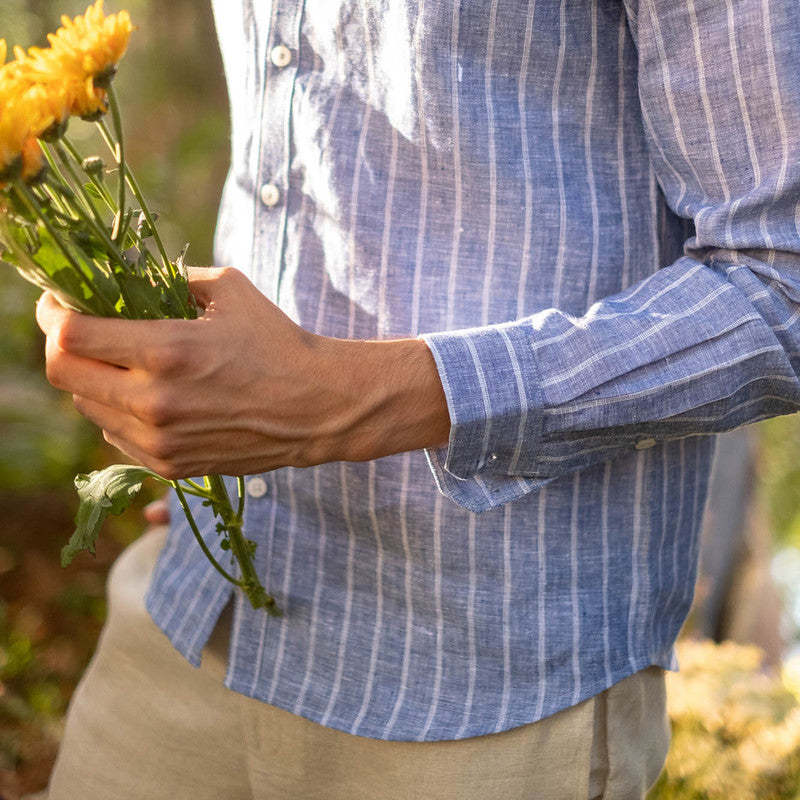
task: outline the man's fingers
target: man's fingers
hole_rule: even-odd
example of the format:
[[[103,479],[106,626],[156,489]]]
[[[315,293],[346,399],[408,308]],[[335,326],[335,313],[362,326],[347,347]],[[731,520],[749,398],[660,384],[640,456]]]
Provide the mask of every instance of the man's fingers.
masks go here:
[[[143,512],[145,520],[148,524],[153,526],[166,525],[170,524],[170,514],[168,501],[164,498],[160,498],[150,503],[144,508]]]
[[[57,388],[72,394],[79,394],[103,403],[110,404],[117,398],[126,399],[134,396],[136,377],[129,371],[104,362],[86,359],[61,350],[53,342],[48,342],[47,377],[51,384]]]
[[[182,347],[190,334],[185,326],[191,324],[184,320],[131,320],[89,316],[65,309],[47,292],[40,300],[37,306],[37,321],[54,346],[65,353],[122,367],[160,373],[169,373],[175,369],[183,351]]]

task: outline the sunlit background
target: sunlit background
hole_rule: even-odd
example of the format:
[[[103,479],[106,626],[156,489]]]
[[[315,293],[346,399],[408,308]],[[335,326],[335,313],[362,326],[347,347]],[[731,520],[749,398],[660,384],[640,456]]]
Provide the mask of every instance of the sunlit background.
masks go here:
[[[674,737],[667,770],[652,798],[717,798],[729,800],[800,798],[800,579],[800,426],[793,417],[772,421],[724,439],[708,514],[702,576],[681,651],[684,672],[669,681]],[[103,590],[106,571],[120,549],[142,530],[141,506],[106,527],[95,560],[84,554],[66,571],[59,568],[58,551],[70,533],[75,507],[72,477],[118,459],[73,410],[69,399],[49,387],[43,376],[43,342],[32,316],[38,292],[0,264],[0,504],[4,511],[0,528],[0,800],[13,800],[45,785],[56,749],[66,704],[90,656],[105,613]],[[209,7],[205,0],[106,0],[108,12],[128,8],[138,28],[117,79],[125,120],[128,157],[159,220],[169,251],[176,254],[189,241],[189,263],[210,264],[216,208],[229,154],[227,102]],[[60,14],[82,14],[88,0],[1,0],[0,36],[12,44],[43,44],[46,33],[58,27]],[[73,124],[70,136],[91,148],[91,125]]]

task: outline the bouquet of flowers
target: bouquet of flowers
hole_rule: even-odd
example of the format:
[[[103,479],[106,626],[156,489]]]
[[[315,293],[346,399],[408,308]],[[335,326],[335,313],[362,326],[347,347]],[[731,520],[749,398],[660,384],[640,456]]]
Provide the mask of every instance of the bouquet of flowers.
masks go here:
[[[14,48],[14,58],[6,64],[7,44],[0,38],[0,256],[29,281],[54,294],[65,307],[87,314],[135,319],[196,318],[199,312],[188,286],[182,254],[172,261],[167,254],[152,213],[126,160],[121,116],[112,82],[134,27],[127,12],[105,15],[102,0],[97,0],[81,17],[61,19],[63,27],[48,36],[49,48]],[[109,513],[122,513],[148,476],[173,487],[199,545],[221,575],[243,590],[253,606],[278,615],[275,602],[260,583],[252,563],[255,544],[244,537],[242,529],[245,492],[242,477],[237,478],[238,498],[235,509],[221,476],[211,475],[199,480],[169,481],[139,465],[115,465],[105,470],[75,477],[80,500],[75,532],[61,553],[64,566],[83,548],[93,552],[101,524]],[[222,547],[238,566],[239,578],[229,573],[214,557],[201,536],[187,501],[187,495],[199,497],[215,516]],[[66,133],[72,117],[96,124],[112,158],[109,168],[97,154],[81,154]]]

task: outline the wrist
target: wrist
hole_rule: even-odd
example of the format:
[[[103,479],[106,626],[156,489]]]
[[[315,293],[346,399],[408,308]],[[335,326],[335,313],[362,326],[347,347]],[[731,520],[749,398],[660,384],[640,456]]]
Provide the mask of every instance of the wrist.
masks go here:
[[[315,461],[367,461],[401,452],[446,445],[449,437],[450,422],[446,399],[433,356],[422,339],[371,341],[323,339],[317,349],[318,362],[325,376],[324,385],[330,387],[328,397],[321,401],[326,408],[317,441],[324,451]]]

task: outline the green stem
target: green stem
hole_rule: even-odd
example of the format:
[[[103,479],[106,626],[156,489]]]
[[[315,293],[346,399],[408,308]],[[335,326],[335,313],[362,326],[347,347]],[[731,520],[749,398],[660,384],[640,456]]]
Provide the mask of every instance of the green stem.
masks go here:
[[[65,156],[56,145],[56,150],[62,163],[70,173],[76,185],[81,188],[77,190],[87,209],[76,208],[76,213],[95,233],[105,244],[108,255],[114,259],[125,271],[128,266],[121,251],[114,240],[110,237],[105,227],[104,221],[89,197],[84,192],[77,177],[69,164],[65,162]],[[61,185],[54,188],[63,193],[70,192],[75,196],[71,184],[63,180]]]
[[[54,148],[60,162],[69,174],[74,185],[74,192],[82,201],[85,206],[85,210],[90,214],[94,222],[94,227],[109,244],[115,253],[120,253],[116,246],[112,243],[105,228],[105,224],[102,216],[95,205],[92,198],[88,195],[83,187],[83,183],[70,162],[68,151],[59,143],[55,143]],[[62,180],[69,188],[73,188],[68,182],[63,180],[63,175]],[[82,218],[86,219],[85,214],[81,214]],[[90,224],[92,220],[87,219]]]
[[[113,85],[109,85],[108,90],[109,104],[116,135],[116,145],[114,154],[118,168],[118,208],[112,237],[116,240],[120,232],[120,227],[125,214],[126,194],[126,173],[127,169],[125,161],[124,135],[119,107]]]
[[[155,225],[155,221],[134,175],[130,169],[126,167],[125,176],[127,183],[140,206],[147,222],[151,229],[163,262],[164,268],[169,276],[173,276],[175,272],[167,254],[159,233]],[[101,119],[96,123],[107,146],[116,159],[116,144],[104,120]]]
[[[112,213],[116,213],[117,209],[106,184],[95,175],[87,174],[87,176],[98,192]],[[75,162],[82,165],[83,161],[81,155],[69,138],[65,136],[61,140],[63,145]]]
[[[243,476],[238,476],[237,479],[238,506],[237,511],[237,516],[239,519],[243,519],[245,500],[245,484]]]
[[[180,504],[189,523],[191,529],[195,537],[204,553],[216,570],[226,579],[240,588],[244,588],[243,581],[239,581],[227,572],[218,562],[207,546],[201,535],[184,494],[183,490],[177,481],[172,481],[171,484],[175,490]]]
[[[194,318],[193,307],[187,306],[179,292],[175,290],[175,283],[184,281],[183,277],[174,266],[169,258],[152,214],[133,172],[126,166],[124,170],[124,175],[128,185],[140,206],[157,246],[162,263],[162,278],[165,286],[175,300],[182,317],[186,319]],[[107,146],[116,159],[118,155],[117,145],[104,120],[101,119],[96,123]],[[115,223],[115,229],[122,217],[120,212]],[[112,109],[116,107],[115,103],[111,101],[110,105]]]
[[[225,485],[220,475],[207,476],[213,497],[212,503],[215,511],[221,516],[229,537],[232,551],[240,567],[242,574],[242,586],[251,604],[255,608],[263,607],[271,614],[275,616],[280,615],[275,599],[267,593],[260,581],[253,565],[248,543],[242,532],[242,518],[240,514],[234,514]]]
[[[182,482],[187,487],[191,487],[192,491],[191,493],[207,498],[209,493],[208,487],[201,486],[193,480],[189,479],[183,479]]]

